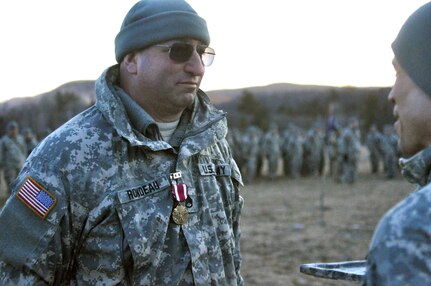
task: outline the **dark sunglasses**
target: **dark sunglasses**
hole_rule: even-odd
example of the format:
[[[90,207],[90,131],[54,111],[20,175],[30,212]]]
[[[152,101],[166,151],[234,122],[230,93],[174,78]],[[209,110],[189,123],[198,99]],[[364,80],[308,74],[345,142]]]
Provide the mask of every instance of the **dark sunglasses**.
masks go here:
[[[195,49],[193,45],[186,43],[174,43],[171,45],[158,44],[153,46],[162,47],[168,49],[170,59],[175,62],[179,63],[183,63],[188,61],[191,57]],[[196,51],[199,55],[201,59],[204,66],[210,66],[214,59],[215,55],[215,51],[211,48],[204,45],[197,45],[196,47]]]

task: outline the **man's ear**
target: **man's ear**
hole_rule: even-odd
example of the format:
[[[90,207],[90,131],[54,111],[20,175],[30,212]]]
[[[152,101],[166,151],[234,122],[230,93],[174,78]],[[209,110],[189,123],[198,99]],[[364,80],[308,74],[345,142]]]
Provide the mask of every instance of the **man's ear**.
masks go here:
[[[130,74],[137,74],[137,58],[138,54],[135,52],[131,52],[124,57],[122,63],[126,71]]]

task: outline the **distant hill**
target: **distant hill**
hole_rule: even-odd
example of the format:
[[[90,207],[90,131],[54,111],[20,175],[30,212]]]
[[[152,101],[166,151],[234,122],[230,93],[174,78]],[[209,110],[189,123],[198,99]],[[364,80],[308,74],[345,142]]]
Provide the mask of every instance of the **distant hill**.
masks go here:
[[[243,102],[246,95],[256,100],[256,104],[261,105],[262,115],[269,121],[278,123],[282,128],[292,124],[305,128],[318,124],[323,125],[330,105],[336,106],[336,111],[342,122],[353,116],[362,120],[364,130],[375,121],[379,127],[391,122],[391,108],[387,102],[386,97],[389,91],[389,87],[371,87],[367,88],[302,85],[287,83],[279,83],[271,85],[234,89],[228,89],[209,91],[207,93],[214,105],[228,113],[230,126],[244,127],[257,121],[238,109],[240,105],[248,104]],[[73,116],[91,105],[95,102],[94,81],[73,81],[65,84],[51,91],[33,97],[21,98],[15,98],[0,104],[0,132],[3,132],[4,125],[10,120],[17,120],[22,127],[30,127],[40,136],[54,129]]]

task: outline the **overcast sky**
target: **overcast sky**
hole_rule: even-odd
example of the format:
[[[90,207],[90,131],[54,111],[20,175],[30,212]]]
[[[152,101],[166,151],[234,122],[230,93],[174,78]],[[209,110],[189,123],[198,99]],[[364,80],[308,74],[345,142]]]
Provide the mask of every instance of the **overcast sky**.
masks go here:
[[[206,19],[211,34],[211,45],[217,53],[213,66],[207,68],[201,89],[208,90],[266,85],[279,82],[347,86],[391,86],[394,80],[394,73],[391,63],[393,56],[390,46],[401,26],[412,12],[428,1],[420,0],[270,0],[263,1],[243,0],[188,0],[197,12]],[[3,58],[1,72],[2,84],[1,101],[14,97],[33,96],[50,91],[67,82],[78,80],[96,80],[106,67],[115,64],[114,49],[114,39],[127,12],[137,0],[40,0],[0,1],[0,31],[2,36],[0,52]]]

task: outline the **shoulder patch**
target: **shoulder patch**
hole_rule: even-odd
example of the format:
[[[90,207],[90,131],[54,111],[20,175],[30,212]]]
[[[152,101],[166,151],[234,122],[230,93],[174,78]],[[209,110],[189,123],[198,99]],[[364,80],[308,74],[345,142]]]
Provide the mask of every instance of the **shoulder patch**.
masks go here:
[[[33,211],[39,216],[43,219],[45,219],[51,209],[56,205],[57,199],[50,193],[40,185],[32,178],[29,176],[21,186],[19,190],[16,195],[17,195],[19,199],[23,202]]]

